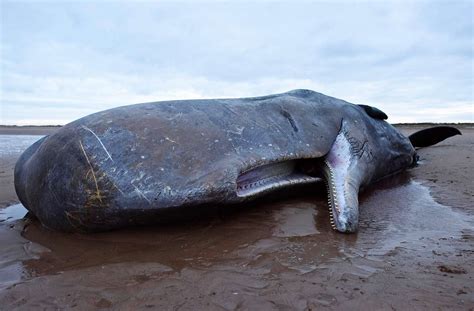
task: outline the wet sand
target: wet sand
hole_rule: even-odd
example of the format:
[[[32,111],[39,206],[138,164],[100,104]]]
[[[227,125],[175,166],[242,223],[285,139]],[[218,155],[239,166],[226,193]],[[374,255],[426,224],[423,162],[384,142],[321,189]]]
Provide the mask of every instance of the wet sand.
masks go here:
[[[462,126],[463,136],[457,136],[430,148],[420,150],[421,163],[418,167],[376,184],[361,195],[360,229],[358,234],[347,235],[334,232],[330,227],[324,187],[305,188],[271,197],[242,209],[195,221],[158,227],[136,228],[98,234],[65,234],[46,230],[34,219],[21,220],[24,210],[12,192],[13,165],[18,154],[1,156],[0,182],[0,309],[89,309],[230,310],[238,309],[277,310],[339,309],[362,310],[451,309],[468,310],[474,308],[474,237],[473,174],[474,128]],[[401,128],[406,134],[415,131],[416,127],[405,126]]]

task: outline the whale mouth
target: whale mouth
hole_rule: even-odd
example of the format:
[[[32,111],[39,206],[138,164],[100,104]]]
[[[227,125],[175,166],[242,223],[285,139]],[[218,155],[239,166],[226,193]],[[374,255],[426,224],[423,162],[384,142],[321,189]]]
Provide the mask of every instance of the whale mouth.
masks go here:
[[[290,159],[281,161],[261,164],[245,171],[239,175],[236,182],[237,186],[237,197],[252,197],[284,187],[294,185],[310,184],[320,181],[325,181],[327,186],[329,216],[332,228],[340,232],[350,233],[357,231],[359,210],[358,195],[361,182],[364,178],[364,170],[360,169],[360,159],[354,152],[361,149],[359,145],[364,146],[364,144],[357,143],[343,127],[336,138],[329,152],[322,157]]]
[[[308,184],[314,183],[320,181],[321,179],[317,174],[316,168],[319,159],[295,159],[260,165],[244,172],[239,175],[236,182],[237,186],[237,195],[240,197],[251,197],[272,191],[286,186]]]

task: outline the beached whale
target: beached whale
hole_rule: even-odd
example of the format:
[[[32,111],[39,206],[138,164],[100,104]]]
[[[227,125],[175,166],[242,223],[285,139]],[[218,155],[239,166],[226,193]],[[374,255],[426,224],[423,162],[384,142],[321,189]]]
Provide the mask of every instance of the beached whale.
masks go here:
[[[375,107],[353,104],[309,90],[294,90],[286,93],[252,98],[171,101],[148,103],[119,107],[90,115],[68,124],[50,136],[45,137],[28,148],[19,159],[15,168],[15,188],[21,203],[47,227],[64,231],[102,231],[133,225],[152,224],[166,213],[180,213],[195,212],[204,206],[242,203],[277,189],[324,180],[328,187],[329,206],[333,228],[343,232],[355,232],[358,225],[358,194],[360,189],[382,178],[412,166],[416,163],[415,147],[434,144],[446,138],[460,133],[457,129],[446,127],[425,130],[412,136],[412,142],[384,120],[387,116]]]

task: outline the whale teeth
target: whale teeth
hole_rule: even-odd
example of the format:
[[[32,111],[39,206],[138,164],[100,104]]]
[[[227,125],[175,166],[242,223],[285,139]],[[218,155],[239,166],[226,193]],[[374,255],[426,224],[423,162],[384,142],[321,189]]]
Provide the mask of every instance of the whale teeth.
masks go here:
[[[340,209],[338,204],[337,195],[337,190],[335,182],[334,173],[332,168],[327,161],[324,161],[325,164],[328,170],[328,173],[326,177],[326,185],[328,196],[328,202],[330,217],[330,222],[331,226],[334,230],[338,230],[337,229],[335,225],[334,217],[333,208],[339,213],[340,213]]]

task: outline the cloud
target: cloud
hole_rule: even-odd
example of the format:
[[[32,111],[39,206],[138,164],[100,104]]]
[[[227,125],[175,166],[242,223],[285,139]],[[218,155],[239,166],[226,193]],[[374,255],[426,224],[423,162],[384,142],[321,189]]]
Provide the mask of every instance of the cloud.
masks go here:
[[[229,2],[195,3],[108,2],[24,3],[3,1],[2,6],[1,109],[0,124],[39,123],[66,123],[87,114],[121,105],[169,99],[225,97],[242,97],[281,92],[297,88],[308,88],[356,103],[375,105],[389,113],[391,122],[426,121],[473,121],[473,35],[472,2],[455,1],[448,4],[441,2],[338,2],[334,3],[288,2],[233,3]]]

